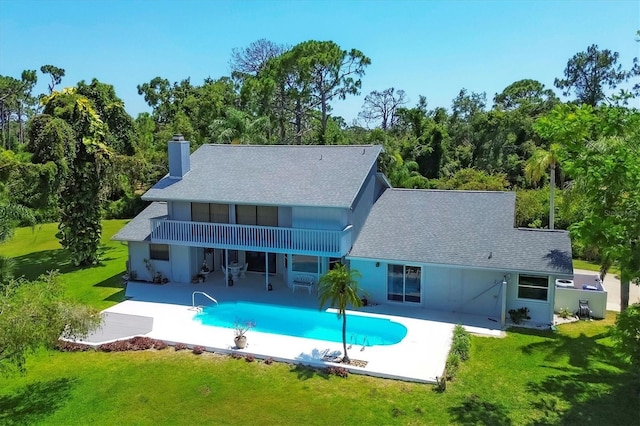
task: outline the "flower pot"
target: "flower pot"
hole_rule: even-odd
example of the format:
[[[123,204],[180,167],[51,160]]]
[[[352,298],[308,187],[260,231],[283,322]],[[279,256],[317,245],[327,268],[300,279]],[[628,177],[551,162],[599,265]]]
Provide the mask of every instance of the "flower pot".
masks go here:
[[[247,343],[247,339],[246,336],[236,336],[234,339],[235,344],[238,349],[243,349],[245,348]]]

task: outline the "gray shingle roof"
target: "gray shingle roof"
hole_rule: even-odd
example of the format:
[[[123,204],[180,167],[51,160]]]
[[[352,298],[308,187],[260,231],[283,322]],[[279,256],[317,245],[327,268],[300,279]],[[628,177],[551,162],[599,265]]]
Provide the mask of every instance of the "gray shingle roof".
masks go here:
[[[190,156],[191,170],[180,180],[165,177],[143,195],[143,199],[153,201],[182,201],[301,206],[317,206],[350,208],[360,188],[382,150],[381,146],[373,145],[323,146],[245,145],[212,145],[202,146]]]
[[[116,234],[112,238],[112,240],[123,241],[150,241],[151,225],[150,219],[153,218],[162,217],[167,215],[167,204],[164,202],[153,202],[133,219],[129,222]]]
[[[515,193],[503,192],[416,190],[388,189],[379,199],[373,207],[348,257],[354,257],[407,262],[464,266],[497,269],[564,274],[572,274],[571,251],[569,236],[565,231],[554,231],[519,229],[514,228]]]

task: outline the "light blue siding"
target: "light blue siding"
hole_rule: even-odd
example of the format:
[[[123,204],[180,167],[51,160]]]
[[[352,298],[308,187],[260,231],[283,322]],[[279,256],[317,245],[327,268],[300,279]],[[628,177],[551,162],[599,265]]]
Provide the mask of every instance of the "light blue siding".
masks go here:
[[[197,250],[191,247],[172,245],[170,248],[170,261],[172,273],[172,277],[169,277],[172,281],[186,283],[190,282],[191,278],[195,273],[195,269],[193,266],[191,261],[192,257],[191,252],[195,252]]]
[[[150,281],[152,277],[150,275],[146,268],[144,261],[149,256],[149,252],[148,243],[144,242],[136,242],[132,241],[128,243],[129,253],[130,271],[135,271],[138,280],[145,280]]]
[[[191,202],[171,202],[168,204],[169,218],[173,220],[178,220],[191,221]]]
[[[348,218],[346,209],[335,208],[301,207],[292,207],[292,227],[297,228],[311,229],[328,230],[343,230],[348,224]]]

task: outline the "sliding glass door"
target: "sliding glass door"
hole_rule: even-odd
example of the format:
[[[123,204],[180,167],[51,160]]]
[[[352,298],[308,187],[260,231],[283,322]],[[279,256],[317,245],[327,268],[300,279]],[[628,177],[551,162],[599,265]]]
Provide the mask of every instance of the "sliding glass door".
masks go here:
[[[395,301],[417,303],[421,303],[421,267],[389,264],[388,271],[387,299],[391,301]]]

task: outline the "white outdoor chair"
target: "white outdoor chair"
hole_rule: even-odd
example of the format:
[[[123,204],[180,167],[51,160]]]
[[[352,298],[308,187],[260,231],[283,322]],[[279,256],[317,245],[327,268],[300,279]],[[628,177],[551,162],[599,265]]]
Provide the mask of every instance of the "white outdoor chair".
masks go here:
[[[245,263],[243,267],[239,270],[239,277],[241,277],[241,278],[246,276],[246,274],[248,267],[248,263]]]

